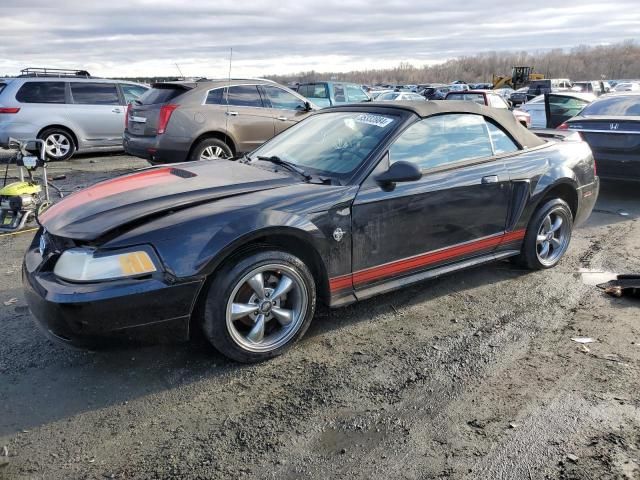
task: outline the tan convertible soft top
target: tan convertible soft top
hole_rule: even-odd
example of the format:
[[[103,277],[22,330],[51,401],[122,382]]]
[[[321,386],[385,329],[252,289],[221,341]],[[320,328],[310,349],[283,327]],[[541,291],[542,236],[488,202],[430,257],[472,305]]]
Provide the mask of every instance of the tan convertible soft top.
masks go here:
[[[523,147],[532,148],[545,144],[544,140],[535,135],[517,121],[512,112],[506,109],[493,108],[481,105],[471,101],[445,100],[439,101],[422,101],[375,102],[346,105],[329,108],[333,110],[354,110],[370,112],[388,113],[392,110],[398,110],[409,111],[421,117],[427,117],[440,114],[453,113],[461,113],[480,114],[493,120],[500,125]]]

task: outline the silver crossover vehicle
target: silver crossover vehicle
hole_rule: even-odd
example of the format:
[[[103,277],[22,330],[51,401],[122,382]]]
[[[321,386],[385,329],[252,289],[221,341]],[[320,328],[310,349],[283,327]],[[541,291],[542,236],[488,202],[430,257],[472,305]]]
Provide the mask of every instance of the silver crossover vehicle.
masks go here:
[[[18,78],[0,78],[0,144],[6,144],[9,137],[24,139],[40,138],[46,142],[46,153],[51,160],[66,160],[76,152],[85,152],[122,149],[122,140],[125,121],[126,105],[141,96],[149,87],[137,83],[91,77],[87,72],[52,69],[25,69]]]

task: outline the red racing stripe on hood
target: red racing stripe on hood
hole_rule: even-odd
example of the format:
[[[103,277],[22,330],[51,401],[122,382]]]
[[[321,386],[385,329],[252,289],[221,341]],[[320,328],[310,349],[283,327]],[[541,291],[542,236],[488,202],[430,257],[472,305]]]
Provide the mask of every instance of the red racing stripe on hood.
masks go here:
[[[45,222],[49,219],[70,210],[81,206],[87,203],[125,192],[175,181],[180,179],[180,177],[172,173],[173,168],[169,167],[152,169],[102,182],[72,194],[49,208],[39,217],[41,221]]]

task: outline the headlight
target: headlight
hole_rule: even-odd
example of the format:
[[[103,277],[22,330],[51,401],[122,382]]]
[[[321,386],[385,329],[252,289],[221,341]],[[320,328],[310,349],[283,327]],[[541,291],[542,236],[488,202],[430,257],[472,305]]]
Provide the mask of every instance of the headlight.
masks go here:
[[[97,252],[93,249],[83,248],[73,248],[63,252],[54,268],[55,275],[66,280],[83,282],[132,277],[152,273],[158,271],[148,252],[143,250],[122,252]]]

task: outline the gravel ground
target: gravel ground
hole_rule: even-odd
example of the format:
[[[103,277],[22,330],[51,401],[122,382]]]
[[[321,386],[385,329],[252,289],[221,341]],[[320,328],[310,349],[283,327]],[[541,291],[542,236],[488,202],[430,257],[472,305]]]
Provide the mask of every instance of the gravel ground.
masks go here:
[[[640,194],[636,185],[605,184],[595,211],[587,225],[576,231],[566,258],[552,271],[530,273],[504,262],[459,273],[337,310],[319,312],[304,340],[285,355],[261,365],[243,366],[226,360],[200,339],[185,344],[119,345],[97,352],[71,350],[51,343],[36,328],[25,305],[20,286],[20,262],[32,233],[0,237],[1,258],[0,300],[0,316],[0,478],[35,479],[219,479],[237,478],[282,479],[398,479],[640,479],[640,301],[608,297],[591,285],[595,278],[580,271],[640,272]],[[51,177],[65,173],[68,178],[54,182],[65,192],[147,164],[130,156],[83,157],[51,166]],[[597,341],[584,348],[570,338],[589,335]]]

